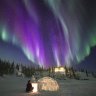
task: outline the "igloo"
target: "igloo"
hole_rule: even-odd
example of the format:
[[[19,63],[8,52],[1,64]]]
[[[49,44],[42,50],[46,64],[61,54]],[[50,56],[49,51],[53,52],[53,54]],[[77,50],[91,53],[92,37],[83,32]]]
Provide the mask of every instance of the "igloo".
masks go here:
[[[38,86],[39,90],[52,91],[57,91],[59,89],[59,85],[58,85],[57,81],[50,77],[44,77],[38,80]]]

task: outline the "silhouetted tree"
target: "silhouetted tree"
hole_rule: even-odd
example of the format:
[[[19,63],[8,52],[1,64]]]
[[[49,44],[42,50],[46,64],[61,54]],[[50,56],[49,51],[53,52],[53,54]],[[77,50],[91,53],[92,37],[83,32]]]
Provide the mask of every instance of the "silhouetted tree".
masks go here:
[[[86,69],[86,75],[88,78],[88,71]]]
[[[10,74],[13,74],[14,72],[14,61],[10,66]]]
[[[64,69],[65,67],[65,75],[68,76],[68,69],[65,65]]]

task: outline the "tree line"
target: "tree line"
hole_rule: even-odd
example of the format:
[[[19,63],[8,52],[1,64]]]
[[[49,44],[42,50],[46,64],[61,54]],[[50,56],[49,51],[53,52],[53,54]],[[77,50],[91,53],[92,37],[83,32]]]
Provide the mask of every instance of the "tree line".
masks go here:
[[[14,74],[18,75],[14,72],[17,70],[19,71],[21,65],[22,73],[25,75],[23,76],[30,77],[36,73],[37,72],[39,72],[41,76],[43,76],[42,73],[44,72],[48,72],[49,75],[47,76],[51,76],[53,73],[53,78],[54,76],[54,69],[55,67],[50,68],[46,69],[42,68],[38,66],[38,68],[36,68],[31,66],[27,67],[29,66],[25,66],[22,64],[15,64],[14,62],[10,63],[9,61],[3,60],[0,59],[0,76],[4,77],[2,76],[5,75],[12,75]],[[79,71],[75,69],[72,67],[68,67],[64,66],[65,70],[65,76],[69,78],[72,78],[79,79],[80,77],[79,73],[78,75],[77,72],[81,72],[85,73],[87,77],[89,76],[90,72],[87,71],[89,70],[84,69],[80,69]],[[91,71],[92,76],[96,78],[96,73],[92,72]]]
[[[0,76],[4,77],[2,76],[5,75],[12,75],[16,73],[15,71],[17,71],[15,70],[19,71],[19,67],[21,66],[22,73],[27,77],[31,77],[35,72],[36,69],[35,68],[30,66],[31,67],[25,66],[22,64],[15,64],[14,62],[10,63],[9,61],[3,60],[0,59]],[[37,69],[40,70],[42,69]]]

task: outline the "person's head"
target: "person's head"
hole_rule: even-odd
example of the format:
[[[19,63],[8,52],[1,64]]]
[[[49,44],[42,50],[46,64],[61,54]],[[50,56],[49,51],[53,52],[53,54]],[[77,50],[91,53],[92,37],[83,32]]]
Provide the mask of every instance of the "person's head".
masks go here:
[[[28,83],[31,83],[30,79],[29,81],[28,79]]]

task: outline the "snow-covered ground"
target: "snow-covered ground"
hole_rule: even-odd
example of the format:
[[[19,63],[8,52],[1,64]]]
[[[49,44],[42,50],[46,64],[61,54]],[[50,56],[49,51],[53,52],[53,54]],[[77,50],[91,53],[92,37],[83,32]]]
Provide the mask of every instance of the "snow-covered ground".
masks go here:
[[[96,96],[96,79],[92,78],[88,80],[76,80],[72,79],[64,80],[58,80],[59,88],[60,88],[57,92],[53,92],[43,91],[39,92],[39,94],[33,94],[29,93],[29,94],[25,92],[26,84],[29,79],[27,78],[18,77],[14,76],[6,76],[3,78],[0,77],[0,96]]]

